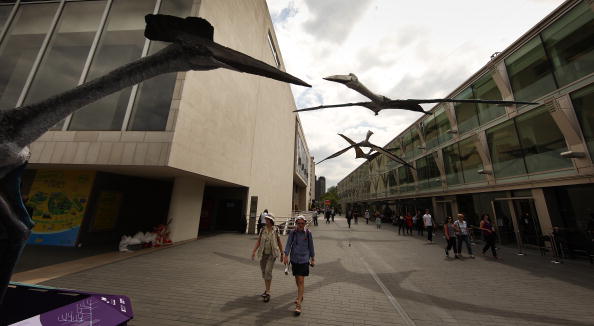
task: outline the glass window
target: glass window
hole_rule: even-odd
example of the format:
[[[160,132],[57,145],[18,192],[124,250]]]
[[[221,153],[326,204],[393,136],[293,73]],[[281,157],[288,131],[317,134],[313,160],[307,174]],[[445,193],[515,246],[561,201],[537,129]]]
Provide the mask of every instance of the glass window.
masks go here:
[[[267,34],[267,40],[273,56],[273,58],[275,62],[275,66],[278,68],[280,68],[280,60],[279,60],[275,45],[274,44],[273,38],[270,32],[270,30]]]
[[[109,16],[92,63],[86,80],[92,80],[105,75],[114,69],[140,58],[145,41],[144,34],[145,23],[144,16],[154,11],[155,0],[139,0],[133,1],[117,0],[112,3]],[[70,130],[121,130],[123,120],[130,96],[131,87],[122,90],[105,97],[85,107],[74,113],[71,121]]]
[[[420,148],[422,145],[418,130],[418,128],[414,127],[412,128],[411,129],[411,138],[413,154],[413,158],[421,154],[422,150]]]
[[[176,80],[177,72],[157,76],[141,83],[138,88],[137,95],[128,126],[128,130],[145,130],[158,131],[165,130],[172,100]],[[192,5],[192,1],[184,0],[171,0],[162,3],[159,13],[182,17],[190,16]],[[150,55],[162,49],[169,44],[165,42],[152,41],[150,45],[148,54]]]
[[[454,185],[463,183],[462,166],[461,167],[459,148],[457,143],[444,148],[443,149],[443,157],[445,169],[446,176],[446,180],[448,185]]]
[[[411,168],[410,168],[406,166],[400,166],[398,169],[398,173],[400,189],[400,192],[406,192],[414,190],[414,177],[413,177]]]
[[[470,137],[466,139],[459,142],[460,160],[462,168],[464,180],[465,183],[468,183],[484,181],[484,175],[477,173],[478,170],[483,169],[482,161],[474,143],[475,137]]]
[[[65,6],[43,59],[39,69],[25,100],[25,104],[35,103],[77,86],[92,43],[99,25],[102,14],[105,8],[106,1],[96,1],[92,2],[68,2]],[[53,129],[61,129],[62,122],[56,125]]]
[[[408,159],[412,158],[413,156],[414,151],[412,141],[412,135],[411,130],[407,130],[409,131],[406,131],[403,137],[404,153],[405,157]]]
[[[567,151],[566,143],[561,132],[551,116],[547,108],[543,107],[533,110],[516,118],[516,124],[524,154],[527,169],[529,173],[550,170],[569,168],[573,167],[570,159],[562,158],[559,153]]]
[[[440,109],[436,110],[434,114],[435,114],[435,122],[438,132],[438,140],[439,144],[443,144],[452,138],[452,134],[448,133],[451,128],[450,122],[444,109],[440,108]]]
[[[433,148],[438,145],[438,136],[439,132],[437,126],[435,122],[435,115],[432,115],[424,121],[423,122],[423,128],[424,136],[426,144],[426,147],[428,150]]]
[[[591,156],[594,157],[594,84],[590,84],[590,85],[571,94],[572,103],[576,113],[586,142]]]
[[[441,177],[439,169],[437,165],[437,152],[435,152],[425,157],[427,158],[427,164],[428,178],[429,188],[441,187]]]
[[[495,82],[490,74],[486,74],[473,84],[474,93],[478,99],[497,100],[501,100],[502,98],[501,94]],[[477,103],[479,121],[481,125],[486,123],[506,113],[505,106],[501,105],[491,104]]]
[[[506,57],[505,62],[515,99],[519,101],[530,101],[540,97],[556,89],[556,85],[551,70],[551,65],[547,58],[542,44],[539,37],[536,37],[530,41],[507,58]]]
[[[0,48],[0,109],[6,109],[15,107],[31,69],[57,10],[59,4],[53,3],[46,4],[32,4],[20,6]]]
[[[427,165],[427,161],[426,157],[423,157],[417,160],[416,161],[416,167],[418,179],[418,185],[420,189],[424,189],[428,188],[428,176]]]
[[[525,174],[526,170],[524,163],[522,149],[519,142],[515,126],[513,120],[509,120],[486,131],[487,140],[489,148],[495,175],[497,177],[504,177]]]
[[[397,185],[397,178],[396,180],[397,174],[396,176],[397,170],[395,169],[388,173],[388,183],[390,192],[394,191],[396,189]]]
[[[454,103],[454,108],[455,110],[459,133],[462,134],[475,128],[479,126],[477,111],[475,103]],[[472,99],[473,97],[472,88],[467,88],[455,97],[457,99]]]
[[[541,34],[548,54],[553,64],[555,76],[560,86],[567,84],[591,73],[594,71],[594,13],[587,2],[582,2],[545,30]]]
[[[4,26],[13,8],[13,5],[3,5],[5,6],[0,6],[0,34],[2,33],[5,26]]]

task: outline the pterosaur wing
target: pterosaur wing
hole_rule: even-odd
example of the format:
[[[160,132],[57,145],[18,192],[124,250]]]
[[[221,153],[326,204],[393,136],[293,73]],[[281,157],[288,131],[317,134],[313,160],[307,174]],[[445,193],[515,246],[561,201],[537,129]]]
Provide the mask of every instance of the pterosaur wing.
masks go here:
[[[322,163],[324,161],[338,156],[341,155],[350,149],[354,147],[353,145],[350,146],[345,148],[331,155],[316,163],[316,165]]]
[[[388,151],[387,151],[381,147],[378,146],[373,144],[370,144],[370,148],[371,148],[384,155],[397,162],[410,167],[410,168],[414,169],[414,167],[408,163],[403,159]]]
[[[368,108],[368,106],[372,104],[372,102],[357,102],[353,103],[336,104],[332,105],[323,105],[314,107],[299,109],[292,112],[298,112],[316,110],[328,108],[341,107],[360,106]]]
[[[532,102],[516,101],[494,100],[472,99],[456,99],[444,98],[442,99],[417,99],[395,100],[387,101],[386,104],[389,105],[391,104],[395,106],[400,105],[404,105],[430,103],[443,103],[447,102],[456,103],[476,103],[493,104],[506,105],[521,104],[530,105],[539,104]]]
[[[354,147],[356,155],[356,158],[365,158],[367,157],[359,145],[352,140],[346,136],[342,134],[338,134],[350,144],[351,144],[352,147]]]

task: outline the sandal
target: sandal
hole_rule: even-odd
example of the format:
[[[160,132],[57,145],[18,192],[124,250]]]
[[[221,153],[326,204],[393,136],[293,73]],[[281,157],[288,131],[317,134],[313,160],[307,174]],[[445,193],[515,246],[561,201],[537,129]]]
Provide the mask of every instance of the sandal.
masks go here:
[[[295,314],[296,316],[297,314],[297,316],[301,314],[301,305],[300,303],[296,303]]]
[[[264,298],[268,295],[267,291],[265,291],[260,295],[263,299]]]
[[[264,298],[264,302],[269,302],[271,296],[269,295],[271,294],[267,294],[262,298]]]

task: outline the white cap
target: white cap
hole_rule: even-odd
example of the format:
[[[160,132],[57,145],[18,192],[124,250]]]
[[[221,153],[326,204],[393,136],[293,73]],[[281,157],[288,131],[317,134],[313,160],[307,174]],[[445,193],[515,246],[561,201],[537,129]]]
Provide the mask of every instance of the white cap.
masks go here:
[[[306,218],[302,215],[300,215],[296,217],[295,220],[296,221],[300,219],[304,220],[305,222],[306,220]]]
[[[273,223],[273,224],[275,223],[275,219],[273,214],[269,213],[264,216],[265,218],[266,219],[270,219]]]

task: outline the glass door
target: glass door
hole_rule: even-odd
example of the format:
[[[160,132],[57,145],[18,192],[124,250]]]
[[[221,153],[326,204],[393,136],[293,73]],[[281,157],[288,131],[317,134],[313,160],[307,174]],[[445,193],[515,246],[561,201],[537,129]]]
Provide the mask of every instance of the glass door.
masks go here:
[[[540,244],[542,235],[540,225],[537,216],[535,206],[533,200],[522,199],[520,200],[513,200],[514,209],[515,209],[518,222],[518,228],[524,245],[540,246]]]
[[[528,197],[521,198],[499,198],[492,201],[495,222],[498,231],[497,233],[499,241],[505,245],[516,245],[520,251],[525,246],[539,246],[540,244],[542,235],[539,221],[533,199]]]
[[[514,221],[514,217],[509,206],[509,202],[506,200],[493,200],[492,203],[494,215],[494,222],[496,226],[497,232],[498,241],[504,245],[517,245],[518,241],[516,234],[516,230]]]

